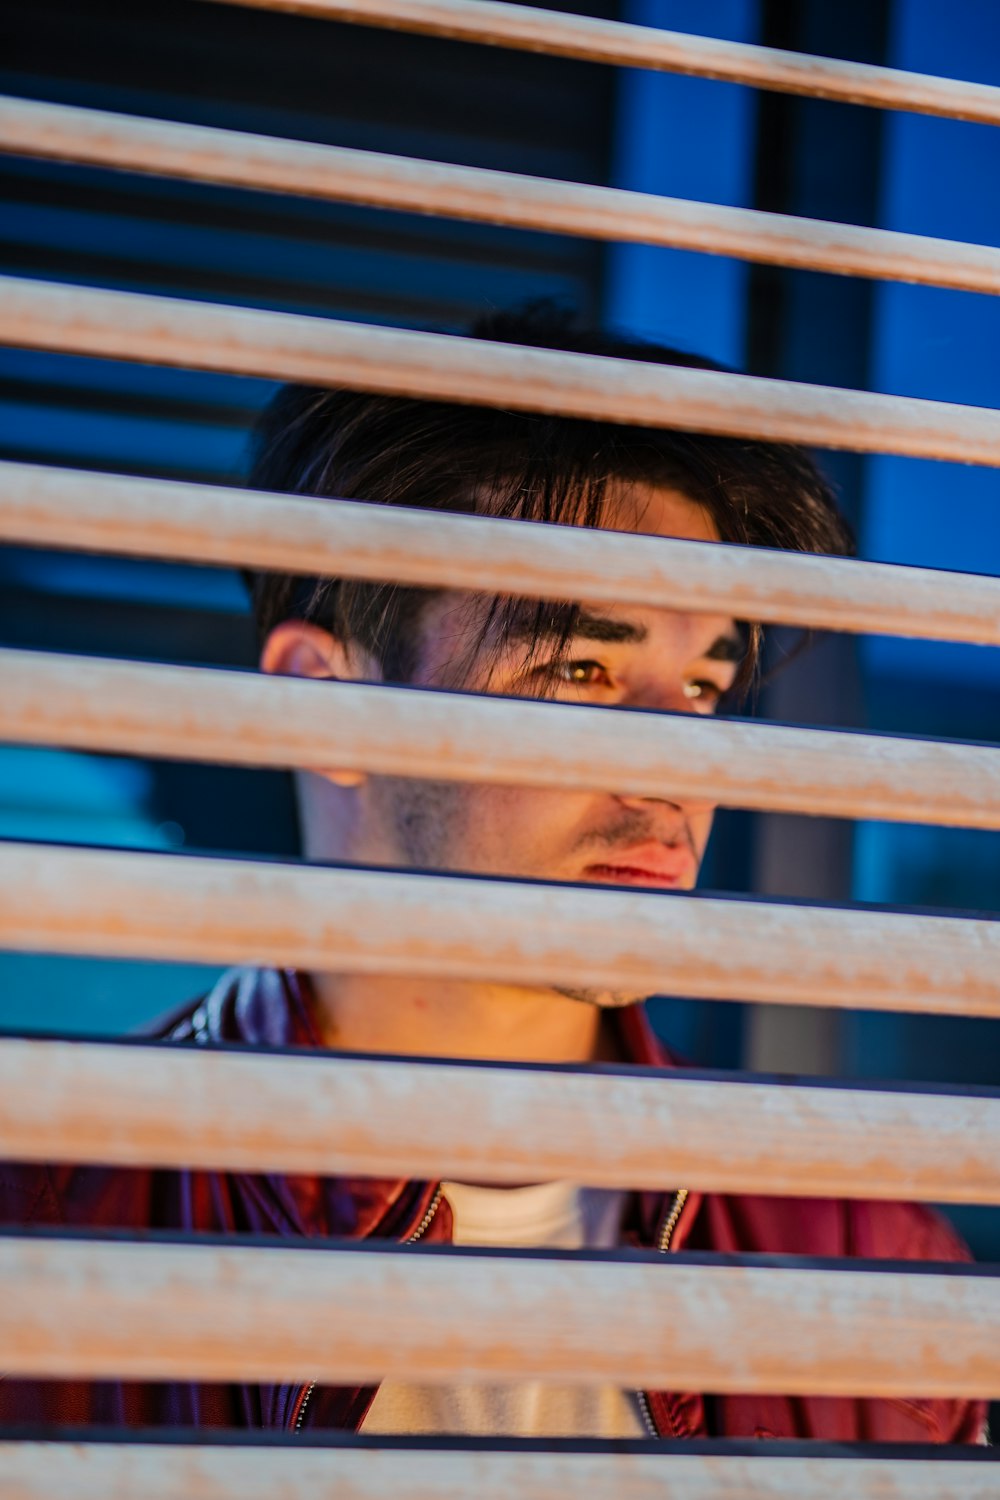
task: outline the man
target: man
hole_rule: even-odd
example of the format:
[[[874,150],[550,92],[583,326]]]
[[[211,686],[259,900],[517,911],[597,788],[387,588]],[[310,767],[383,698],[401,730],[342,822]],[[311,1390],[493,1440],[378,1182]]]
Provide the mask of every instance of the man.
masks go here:
[[[806,551],[846,552],[849,538],[824,481],[803,451],[787,447],[446,404],[292,388],[280,394],[262,428],[254,483],[273,490]],[[722,1195],[585,1192],[557,1182],[497,1190],[471,1184],[276,1179],[230,1174],[11,1168],[3,1173],[0,1214],[8,1222],[352,1237],[509,1247],[686,1250],[957,1260],[967,1254],[942,1220],[906,1205],[780,1200]],[[579,601],[572,606],[357,582],[262,575],[251,580],[265,671],[304,677],[399,682],[630,708],[710,714],[744,694],[756,673],[761,630],[727,617]],[[0,1420],[199,1424],[485,1435],[810,1437],[837,1440],[975,1441],[982,1429],[984,1409],[974,1402],[712,1397],[699,1393],[560,1389],[536,1385],[435,1388],[394,1383],[363,1390],[314,1387],[307,1372],[292,1386],[107,1385],[0,1381]],[[709,803],[434,782],[326,769],[297,776],[304,854],[314,860],[673,890],[693,888],[713,819]],[[647,1026],[639,994],[355,975],[239,972],[160,1030],[179,1044],[251,1043],[553,1064],[607,1060],[674,1066]],[[490,320],[479,336],[673,363],[701,364],[677,353],[575,333],[548,313]]]

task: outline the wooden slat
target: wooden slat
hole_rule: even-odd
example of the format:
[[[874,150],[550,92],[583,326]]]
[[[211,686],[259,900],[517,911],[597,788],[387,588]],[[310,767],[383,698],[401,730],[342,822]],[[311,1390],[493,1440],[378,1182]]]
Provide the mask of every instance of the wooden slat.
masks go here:
[[[134,1045],[0,1039],[0,1159],[136,1166],[515,1183],[566,1179],[587,1186],[670,1191],[680,1182],[693,1189],[792,1196],[1000,1203],[1000,1096],[890,1091],[769,1083],[742,1077],[724,1081],[677,1074],[614,1074],[311,1055],[289,1057]]]
[[[950,1014],[1000,1015],[1000,921],[722,899],[562,885],[127,852],[78,849],[9,842],[0,845],[0,946],[20,950],[293,966],[320,971],[423,975],[652,994],[656,993]]]
[[[1000,748],[809,729],[677,713],[662,714],[343,682],[297,680],[234,672],[0,650],[0,740],[91,750],[272,767],[354,769],[383,774],[705,801],[760,810],[1000,829]]]
[[[779,265],[1000,294],[1000,248],[626,191],[158,120],[0,96],[0,150],[187,179],[608,240],[675,247]]]
[[[879,1268],[878,1261],[831,1269],[799,1261],[781,1265],[692,1263],[684,1257],[505,1256],[421,1247],[297,1248],[54,1239],[17,1235],[0,1239],[0,1341],[6,1375],[140,1379],[273,1380],[365,1385],[386,1378],[430,1383],[531,1378],[569,1384],[726,1392],[872,1396],[994,1396],[1000,1394],[1000,1275]]]
[[[619,22],[487,0],[225,0],[229,3],[495,45],[591,61],[712,78],[777,91],[994,124],[1000,123],[1000,87],[974,83]]]
[[[0,277],[0,339],[16,346],[221,371],[408,396],[558,413],[576,417],[777,440],[1000,466],[1000,413],[989,409],[634,361],[589,356],[254,309]]]
[[[997,1469],[986,1455],[946,1449],[937,1457],[774,1456],[764,1447],[757,1455],[688,1453],[565,1453],[352,1446],[330,1448],[304,1447],[301,1438],[295,1444],[253,1447],[184,1444],[0,1441],[0,1500],[137,1500],[307,1500],[336,1495],[337,1500],[383,1500],[396,1494],[411,1500],[497,1500],[563,1500],[571,1494],[595,1500],[771,1500],[995,1500]]]
[[[340,500],[326,500],[0,461],[0,537],[5,541],[220,564],[526,595],[721,613],[764,622],[1000,645],[1000,578],[809,555],[481,517],[444,514]]]

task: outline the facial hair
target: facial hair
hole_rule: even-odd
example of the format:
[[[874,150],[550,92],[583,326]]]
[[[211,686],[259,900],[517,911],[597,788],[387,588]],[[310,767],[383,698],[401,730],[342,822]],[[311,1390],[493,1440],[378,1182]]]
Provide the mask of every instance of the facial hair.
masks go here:
[[[698,854],[687,820],[676,806],[662,799],[648,799],[650,806],[641,808],[622,807],[617,814],[599,827],[590,829],[580,835],[574,844],[571,853],[578,854],[592,850],[625,849],[648,842],[656,842],[671,846],[679,845],[688,849],[697,862]],[[653,809],[658,805],[670,810],[667,821]]]

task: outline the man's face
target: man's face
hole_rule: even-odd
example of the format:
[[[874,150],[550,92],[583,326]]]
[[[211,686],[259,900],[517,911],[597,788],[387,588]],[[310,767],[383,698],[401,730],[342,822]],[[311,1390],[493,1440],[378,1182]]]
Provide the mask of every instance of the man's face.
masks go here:
[[[693,887],[711,828],[713,808],[709,803],[376,776],[367,777],[349,790],[308,777],[313,787],[303,799],[307,851],[312,857],[521,878],[684,890]],[[418,665],[411,680],[414,686],[455,686],[455,663],[463,663],[462,687],[477,691],[548,698],[567,703],[711,714],[734,678],[743,649],[732,619],[649,608],[582,604],[579,628],[566,652],[545,641],[532,652],[528,642],[510,641],[497,655],[487,641],[466,671],[471,643],[478,640],[486,606],[476,596],[447,592],[433,596],[421,617]],[[614,528],[703,541],[719,540],[713,522],[700,506],[673,489],[636,485],[620,491],[613,512]],[[349,815],[341,805],[334,817],[324,816],[324,796],[354,799]],[[623,1003],[637,996],[579,995],[603,1003]]]

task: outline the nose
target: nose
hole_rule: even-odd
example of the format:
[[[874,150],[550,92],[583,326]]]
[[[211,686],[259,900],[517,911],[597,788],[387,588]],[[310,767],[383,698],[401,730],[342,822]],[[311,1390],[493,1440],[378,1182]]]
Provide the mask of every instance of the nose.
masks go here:
[[[661,712],[683,713],[687,716],[705,717],[698,714],[692,699],[685,694],[683,680],[667,681],[661,679],[657,682],[647,681],[630,695],[626,706]],[[672,798],[656,796],[625,796],[617,798],[624,806],[648,811],[658,806],[665,807],[684,820],[702,818],[713,815],[718,806],[717,800],[707,796],[679,796]]]
[[[669,810],[676,818],[685,822],[692,819],[714,813],[717,805],[715,801],[708,798],[688,797],[680,797],[673,799],[657,796],[626,795],[620,795],[617,799],[624,807],[647,812],[661,807]]]

